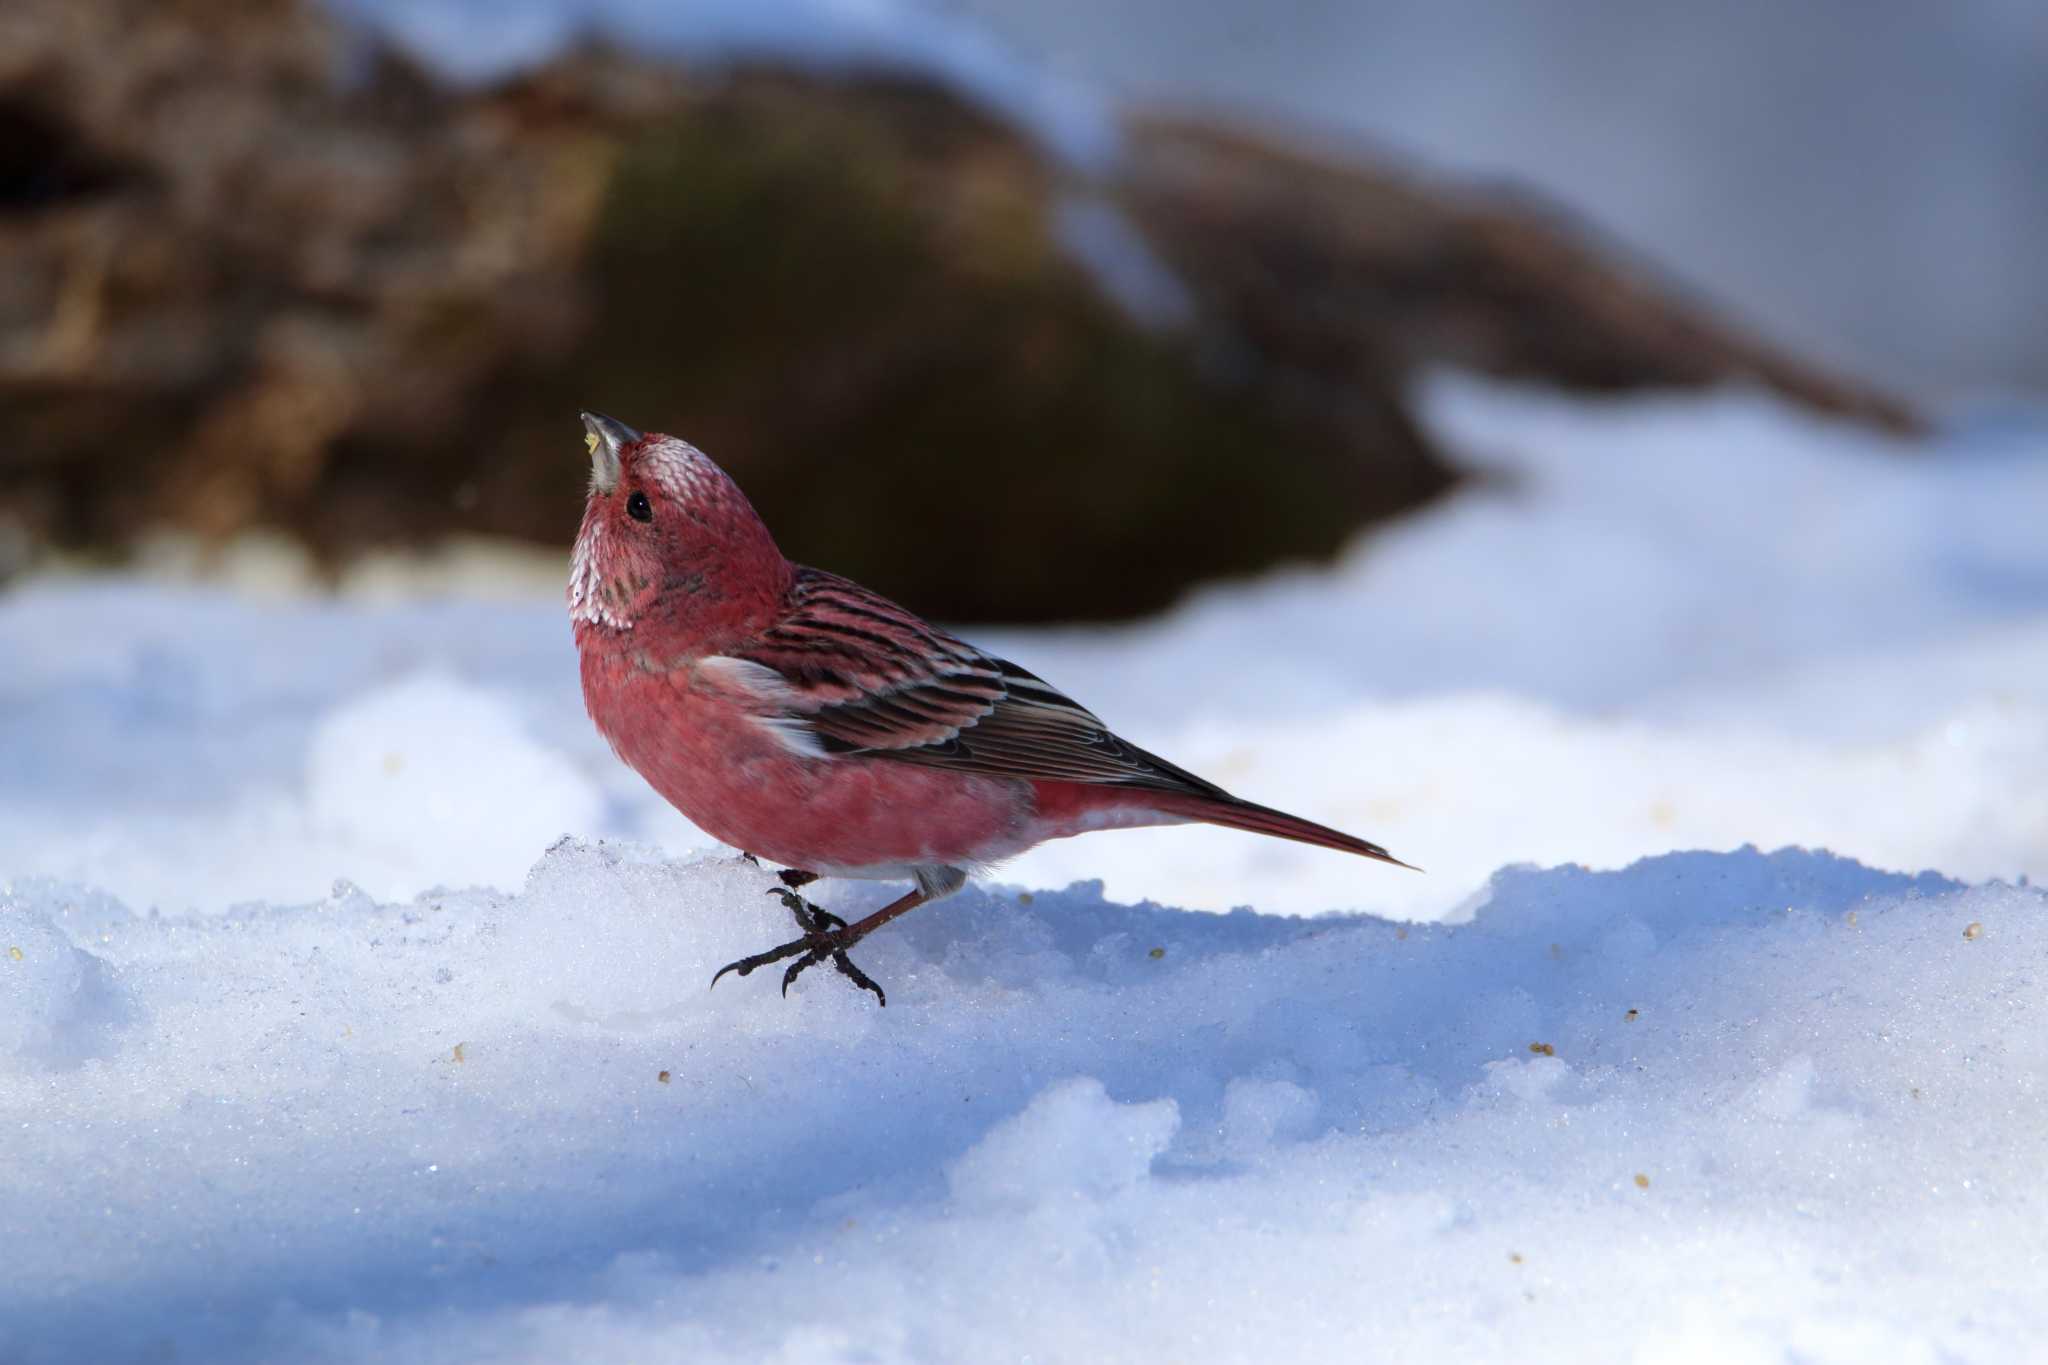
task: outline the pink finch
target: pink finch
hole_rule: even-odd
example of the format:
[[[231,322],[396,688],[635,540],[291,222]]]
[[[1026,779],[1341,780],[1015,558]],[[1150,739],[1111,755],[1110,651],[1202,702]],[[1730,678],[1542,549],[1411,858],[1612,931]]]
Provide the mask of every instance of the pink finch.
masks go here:
[[[1040,677],[943,632],[902,607],[842,577],[789,562],[736,484],[704,454],[679,438],[642,434],[601,414],[583,413],[594,469],[567,590],[588,713],[619,755],[697,826],[728,844],[786,866],[780,893],[797,919],[802,937],[724,967],[741,975],[791,957],[782,986],[824,960],[886,1004],[883,992],[849,958],[846,950],[884,923],[960,888],[969,876],[1047,840],[1102,829],[1203,821],[1399,863],[1376,844],[1249,802],[1115,736],[1100,719]],[[820,876],[913,880],[916,889],[851,926],[799,897],[795,890]]]

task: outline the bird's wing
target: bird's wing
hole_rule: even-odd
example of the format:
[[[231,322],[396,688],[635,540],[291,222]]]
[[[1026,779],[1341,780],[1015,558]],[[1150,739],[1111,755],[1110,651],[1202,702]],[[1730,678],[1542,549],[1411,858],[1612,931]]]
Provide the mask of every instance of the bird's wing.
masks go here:
[[[827,757],[865,756],[1002,776],[1125,786],[1229,799],[1221,789],[1115,736],[1098,717],[1037,676],[935,628],[900,606],[848,580],[821,571],[801,569],[784,619],[729,655],[721,666],[765,707],[764,718],[792,745]]]

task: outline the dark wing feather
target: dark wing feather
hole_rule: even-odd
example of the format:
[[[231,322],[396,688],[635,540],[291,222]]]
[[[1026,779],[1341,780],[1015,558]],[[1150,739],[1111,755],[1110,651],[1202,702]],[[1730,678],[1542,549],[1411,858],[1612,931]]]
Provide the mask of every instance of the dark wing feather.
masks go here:
[[[827,753],[875,757],[999,776],[1105,784],[1229,799],[1221,789],[1115,736],[1098,717],[1034,674],[965,643],[853,582],[818,570],[800,569],[785,618],[733,655],[774,670],[790,687],[776,696],[789,720],[803,724]]]
[[[732,654],[775,671],[789,686],[778,698],[829,753],[890,752],[947,741],[994,710],[1005,698],[999,668],[977,650],[925,624],[912,614],[848,580],[816,570],[799,569],[784,619]]]

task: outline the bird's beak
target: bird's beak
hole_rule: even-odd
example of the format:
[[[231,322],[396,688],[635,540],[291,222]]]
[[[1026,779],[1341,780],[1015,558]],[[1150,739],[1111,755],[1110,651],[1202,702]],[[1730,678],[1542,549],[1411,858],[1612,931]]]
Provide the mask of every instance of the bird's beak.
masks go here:
[[[626,425],[602,414],[584,410],[580,415],[587,432],[586,442],[592,458],[592,484],[597,493],[609,494],[616,488],[621,477],[623,449],[643,439],[641,433]]]

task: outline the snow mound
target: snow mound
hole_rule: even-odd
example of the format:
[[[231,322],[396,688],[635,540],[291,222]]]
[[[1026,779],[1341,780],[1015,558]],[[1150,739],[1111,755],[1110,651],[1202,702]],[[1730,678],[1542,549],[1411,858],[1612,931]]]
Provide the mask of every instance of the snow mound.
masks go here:
[[[1426,387],[1424,409],[1438,435],[1491,473],[1420,517],[1361,540],[1334,566],[1208,589],[1163,618],[1112,630],[964,632],[1070,691],[1130,739],[1244,795],[1372,838],[1430,872],[1421,878],[1318,849],[1205,828],[1127,831],[1050,844],[1001,869],[1027,886],[1101,878],[1109,895],[1205,909],[1356,910],[1427,921],[1459,913],[1496,867],[1522,861],[1615,867],[1670,849],[1808,844],[1897,870],[1933,866],[1966,881],[2048,873],[2048,547],[2037,509],[2048,505],[2048,426],[1956,428],[1917,451],[1744,394],[1584,403],[1498,385],[1445,380]],[[572,643],[558,594],[539,602],[261,603],[134,582],[40,581],[0,599],[0,875],[53,877],[170,910],[314,898],[340,875],[387,899],[467,882],[514,888],[537,851],[565,832],[688,849],[710,843],[611,755],[582,712]]]
[[[511,881],[536,850],[567,832],[596,828],[602,818],[602,798],[595,784],[555,751],[533,740],[512,706],[500,694],[440,673],[422,673],[372,690],[328,714],[313,731],[306,761],[307,814],[315,835],[330,843],[357,880],[382,895],[398,895],[435,878],[457,885]]]
[[[686,5],[634,0],[331,0],[337,10],[367,22],[407,53],[458,79],[483,82],[540,64],[580,39],[599,38],[627,49],[712,65],[753,61],[793,63],[827,71],[907,71],[929,76],[1014,122],[1075,168],[1100,170],[1116,156],[1118,136],[1107,98],[1045,64],[1020,55],[982,25],[956,13],[908,0],[706,0]]]
[[[783,1000],[770,973],[705,989],[715,966],[789,934],[768,873],[740,860],[563,840],[512,894],[471,890],[382,903],[345,884],[315,903],[146,918],[59,884],[22,882],[0,894],[0,1240],[12,1250],[0,1302],[0,1359],[949,1360],[1003,1354],[1056,1359],[1980,1359],[2022,1356],[2048,1329],[2038,1172],[2048,1165],[2048,896],[2035,889],[1885,873],[1818,852],[1671,854],[1617,870],[1511,868],[1492,877],[1463,925],[1203,913],[1109,902],[1090,884],[1050,893],[975,889],[891,925],[857,955],[891,993],[887,1011],[827,972],[807,974]],[[888,888],[831,886],[822,900],[848,915],[880,902]]]
[[[103,960],[74,945],[54,917],[72,909],[59,896],[54,913],[35,909],[31,897],[0,893],[0,982],[0,1068],[19,1074],[71,1069],[103,1053],[109,1031],[128,1018],[126,995],[114,985]]]
[[[1964,880],[2047,876],[2048,548],[2036,509],[2048,505],[2048,428],[2037,422],[1955,427],[1918,451],[1745,394],[1585,403],[1502,385],[1443,379],[1423,387],[1423,410],[1437,436],[1490,474],[1418,518],[1362,539],[1334,566],[1208,589],[1163,618],[1113,630],[964,632],[1070,691],[1129,738],[1247,796],[1373,838],[1431,873],[1418,878],[1324,851],[1210,829],[1139,830],[1051,844],[1002,869],[1023,885],[1101,878],[1109,894],[1205,909],[1356,910],[1428,921],[1458,913],[1496,867],[1522,861],[1614,867],[1670,849],[1810,844],[1890,868],[1937,867]],[[538,602],[260,603],[133,582],[41,581],[0,599],[0,873],[99,886],[140,907],[221,909],[240,900],[306,901],[341,875],[388,899],[443,885],[515,886],[536,852],[563,832],[690,849],[709,843],[609,753],[582,712],[574,652],[557,594]]]

